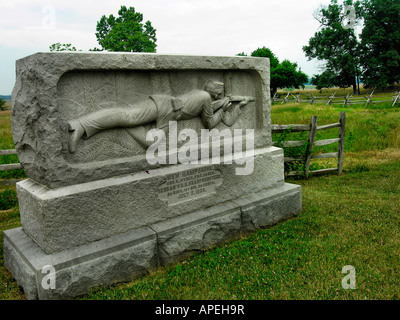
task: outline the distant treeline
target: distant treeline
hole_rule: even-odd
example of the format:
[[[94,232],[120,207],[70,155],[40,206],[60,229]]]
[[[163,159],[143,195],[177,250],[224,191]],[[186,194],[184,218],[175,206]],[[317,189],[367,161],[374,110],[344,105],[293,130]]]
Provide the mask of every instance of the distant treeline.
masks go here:
[[[10,100],[11,100],[12,96],[10,95],[5,96],[7,95],[0,95],[0,99],[5,101]]]

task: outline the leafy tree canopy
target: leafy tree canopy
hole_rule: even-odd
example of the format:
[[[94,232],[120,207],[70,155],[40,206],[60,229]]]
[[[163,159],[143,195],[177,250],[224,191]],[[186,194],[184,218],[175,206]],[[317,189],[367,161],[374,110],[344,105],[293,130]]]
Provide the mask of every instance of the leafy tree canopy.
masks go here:
[[[304,84],[308,82],[308,76],[304,73],[298,67],[297,63],[291,62],[288,60],[284,60],[278,64],[273,73],[271,79],[271,86],[274,92],[279,88],[290,88],[292,87],[297,89],[300,88],[304,88]]]
[[[156,29],[153,28],[150,21],[143,22],[143,14],[138,12],[132,7],[121,6],[120,10],[118,12],[118,18],[111,14],[107,18],[104,14],[97,23],[96,31],[96,37],[98,42],[102,48],[100,50],[104,50],[120,52],[156,52]],[[96,48],[93,50],[99,50]]]
[[[361,63],[363,70],[363,81],[366,87],[376,87],[383,88],[396,82],[400,82],[400,2],[397,0],[367,0],[362,2],[362,15],[364,19],[364,26],[360,36],[361,40]]]
[[[316,85],[347,87],[352,84],[355,93],[356,89],[356,79],[362,81],[365,87],[373,87],[382,88],[400,81],[400,0],[345,0],[341,6],[337,0],[331,0],[331,4],[327,6],[322,6],[315,12],[314,17],[320,22],[320,28],[310,40],[308,45],[302,48],[309,59],[317,59],[325,63],[323,73],[313,78]],[[349,7],[353,12],[354,24],[363,21],[361,33],[357,39],[353,27],[343,23],[349,13]]]
[[[271,82],[270,86],[272,95],[280,88],[287,88],[292,87],[297,89],[301,87],[304,88],[304,84],[308,81],[307,75],[303,73],[296,63],[291,62],[288,60],[283,60],[281,63],[272,51],[264,46],[255,50],[251,53],[251,56],[256,57],[264,57],[270,59],[270,66]],[[243,52],[237,55],[243,56],[247,56]]]
[[[101,48],[97,48],[89,49],[89,51],[102,51],[104,50],[118,52],[156,52],[156,29],[153,28],[150,21],[143,22],[143,14],[136,12],[133,7],[122,6],[118,12],[118,18],[111,14],[107,18],[104,14],[97,23],[96,32],[96,37]],[[50,46],[50,51],[77,51],[77,49],[70,44],[55,43]]]
[[[271,68],[275,68],[278,66],[279,62],[279,61],[275,54],[268,48],[266,48],[265,46],[261,48],[258,48],[251,53],[251,56],[254,57],[266,57],[270,59],[270,64]]]
[[[70,44],[66,44],[56,43],[54,44],[53,44],[49,47],[50,51],[77,51],[77,49],[73,46]]]
[[[322,6],[314,13],[314,17],[320,24],[320,30],[315,33],[310,39],[308,45],[303,47],[303,51],[309,60],[316,59],[325,63],[325,72],[331,74],[332,84],[341,87],[353,86],[353,91],[356,92],[357,88],[356,79],[359,75],[358,41],[353,28],[347,26],[344,22],[348,14],[344,7],[351,6],[355,9],[354,23],[358,22],[360,18],[358,11],[359,5],[351,0],[344,1],[343,5],[338,4],[338,0],[332,0],[328,6]]]
[[[327,88],[334,87],[335,79],[338,76],[328,71],[324,71],[324,72],[318,75],[314,75],[311,80],[311,84],[316,86],[316,88],[320,90],[323,88]]]

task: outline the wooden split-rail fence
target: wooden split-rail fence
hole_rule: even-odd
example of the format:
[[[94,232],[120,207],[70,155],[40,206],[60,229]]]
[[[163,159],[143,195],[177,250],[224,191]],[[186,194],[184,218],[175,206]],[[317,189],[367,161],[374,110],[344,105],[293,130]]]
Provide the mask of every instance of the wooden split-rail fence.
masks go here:
[[[275,93],[271,101],[275,103],[280,102],[281,104],[290,103],[301,103],[316,104],[316,103],[329,105],[333,105],[338,104],[344,107],[348,105],[363,104],[366,106],[370,105],[374,103],[391,102],[393,106],[400,104],[400,92],[396,92],[389,96],[380,96],[376,99],[373,97],[374,91],[368,95],[358,96],[354,97],[353,94],[348,94],[345,96],[336,96],[336,92],[333,94],[327,97],[310,95],[302,98],[300,92],[296,95],[292,94],[289,92],[281,98],[279,98],[277,93]]]
[[[0,167],[0,171],[8,171],[13,170],[22,169],[22,165],[19,163],[13,163],[11,164],[1,164]],[[23,180],[21,179],[9,179],[5,180],[0,180],[0,185],[9,185],[16,184],[17,182]],[[0,156],[9,155],[15,155],[17,154],[15,149],[11,149],[9,150],[0,150]]]
[[[313,116],[309,125],[298,124],[290,125],[272,125],[272,133],[295,132],[302,132],[307,131],[309,132],[307,141],[284,141],[280,143],[274,142],[275,146],[287,148],[294,147],[299,147],[306,146],[304,156],[299,158],[287,157],[284,158],[285,163],[296,162],[300,162],[304,163],[304,171],[293,171],[285,172],[285,176],[303,176],[307,179],[312,174],[322,174],[332,172],[336,172],[340,175],[343,171],[344,148],[345,136],[345,127],[346,117],[345,112],[340,112],[339,123],[327,124],[329,125],[318,126],[318,116]],[[311,160],[316,159],[327,159],[329,158],[337,158],[337,166],[333,168],[315,170],[311,171],[310,168]],[[321,140],[316,141],[315,139],[317,131],[331,129],[333,128],[339,128],[338,138]],[[334,143],[338,143],[338,151],[333,153],[317,154],[313,155],[312,152],[314,147],[328,145]]]
[[[296,125],[272,125],[272,133],[281,133],[286,131],[295,132],[309,131],[308,140],[306,141],[285,141],[281,147],[298,147],[306,145],[306,149],[304,157],[296,158],[285,157],[284,161],[286,163],[298,161],[304,162],[304,171],[293,171],[284,173],[287,176],[295,176],[302,175],[307,178],[308,178],[310,174],[321,174],[336,171],[341,174],[343,170],[344,140],[345,140],[345,112],[341,112],[339,122],[322,126],[318,126],[318,117],[313,115],[310,125],[294,124]],[[334,168],[310,171],[310,164],[312,159],[324,159],[326,158],[337,158],[338,167]],[[334,139],[330,139],[315,141],[316,132],[320,130],[324,130],[339,127],[339,137]],[[313,146],[323,146],[339,142],[338,152],[322,154],[312,155]],[[19,163],[15,163],[11,164],[4,164],[0,165],[0,171],[5,171],[22,169],[22,165]],[[0,150],[0,156],[9,155],[16,155],[16,149],[12,149],[10,150]],[[0,185],[10,185],[22,180],[21,179],[13,180],[4,180],[0,181]]]

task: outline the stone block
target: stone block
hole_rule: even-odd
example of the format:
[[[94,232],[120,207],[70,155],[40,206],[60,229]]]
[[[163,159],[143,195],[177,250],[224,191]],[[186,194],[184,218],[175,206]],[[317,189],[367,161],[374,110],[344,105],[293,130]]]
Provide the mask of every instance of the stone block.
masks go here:
[[[241,197],[237,200],[223,203],[148,226],[109,237],[108,238],[47,255],[21,228],[4,231],[4,248],[5,266],[12,274],[24,291],[28,299],[68,299],[86,293],[91,289],[101,285],[107,285],[117,282],[128,281],[153,270],[160,266],[175,263],[186,258],[195,252],[204,251],[257,229],[269,226],[297,215],[301,210],[299,203],[301,196],[301,186],[285,184],[273,189]],[[51,275],[55,286],[51,288]],[[53,270],[53,275],[47,272]]]
[[[255,129],[255,148],[271,147],[270,121],[269,64],[269,60],[264,58],[242,57],[183,56],[133,53],[99,53],[49,52],[33,54],[16,62],[17,78],[12,97],[12,128],[15,146],[21,163],[27,175],[36,182],[50,188],[54,188],[88,182],[146,170],[161,166],[157,164],[150,166],[145,157],[145,151],[130,134],[131,130],[126,128],[114,128],[97,134],[89,139],[79,141],[76,152],[72,153],[68,151],[68,121],[95,111],[119,108],[125,109],[155,94],[178,96],[194,89],[201,89],[204,83],[210,79],[227,83],[226,90],[235,95],[253,96],[256,100],[245,106],[241,117],[230,129]],[[189,128],[199,131],[202,127],[200,117],[180,122],[178,129]],[[215,127],[219,130],[227,127],[221,123]]]
[[[302,207],[301,190],[301,186],[284,183],[284,185],[258,193],[247,196],[234,201],[236,203],[241,207],[242,213],[242,232],[248,232],[274,225],[282,221],[295,216],[301,212]]]
[[[223,242],[236,237],[240,235],[241,227],[241,213],[240,208],[233,203],[224,203],[202,211],[194,212],[184,216],[155,224],[150,226],[157,234],[160,260],[162,264],[168,264],[175,263],[183,259],[197,251],[203,251]]]
[[[4,248],[5,266],[12,274],[24,291],[28,299],[68,299],[86,293],[92,288],[102,285],[107,285],[117,282],[126,281],[146,273],[158,267],[157,243],[156,234],[150,229],[146,228],[114,236],[107,239],[53,254],[47,254],[20,228],[4,231]],[[55,281],[52,289],[50,277]],[[55,269],[50,270],[47,265]]]
[[[255,150],[253,174],[240,176],[236,175],[237,164],[202,165],[183,164],[127,175],[53,189],[48,188],[30,179],[18,183],[17,187],[22,227],[46,253],[52,253],[109,237],[113,235],[171,219],[192,212],[200,211],[207,207],[235,200],[241,196],[251,194],[283,184],[283,154],[282,149],[271,147]]]

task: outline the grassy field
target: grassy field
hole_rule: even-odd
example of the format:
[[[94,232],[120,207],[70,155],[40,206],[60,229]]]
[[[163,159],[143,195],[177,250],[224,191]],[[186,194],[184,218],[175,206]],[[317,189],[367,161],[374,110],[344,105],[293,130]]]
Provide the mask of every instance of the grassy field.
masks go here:
[[[0,150],[10,149],[14,149],[14,145],[12,137],[11,126],[10,124],[11,110],[4,111],[0,111]],[[24,172],[21,168],[20,170],[6,171],[0,171],[0,179],[16,179],[26,177]],[[17,155],[6,155],[4,156],[0,156],[0,165],[3,164],[18,163],[18,159]]]
[[[297,217],[272,227],[249,234],[203,253],[199,253],[179,264],[165,267],[133,281],[95,289],[77,299],[121,299],[252,299],[339,300],[368,299],[400,299],[400,171],[400,108],[383,104],[366,109],[359,106],[352,106],[346,109],[323,105],[290,104],[286,105],[273,105],[271,121],[275,124],[308,124],[312,115],[318,115],[320,125],[337,122],[341,111],[346,111],[347,121],[344,174],[339,176],[333,174],[304,180],[291,178],[288,182],[303,185],[303,211]],[[3,231],[21,225],[14,187],[2,187],[0,202],[5,205],[0,210],[0,299],[24,299],[24,295],[3,265]],[[346,290],[342,288],[342,268],[347,265],[355,266],[356,273],[356,290]],[[13,148],[8,136],[9,114],[0,112],[1,138],[8,141],[1,148]],[[318,132],[318,139],[337,137],[338,129],[332,129],[325,132]],[[300,135],[291,132],[289,140],[301,139]],[[337,144],[320,151],[330,151],[337,148]],[[322,162],[315,166],[325,166]]]

